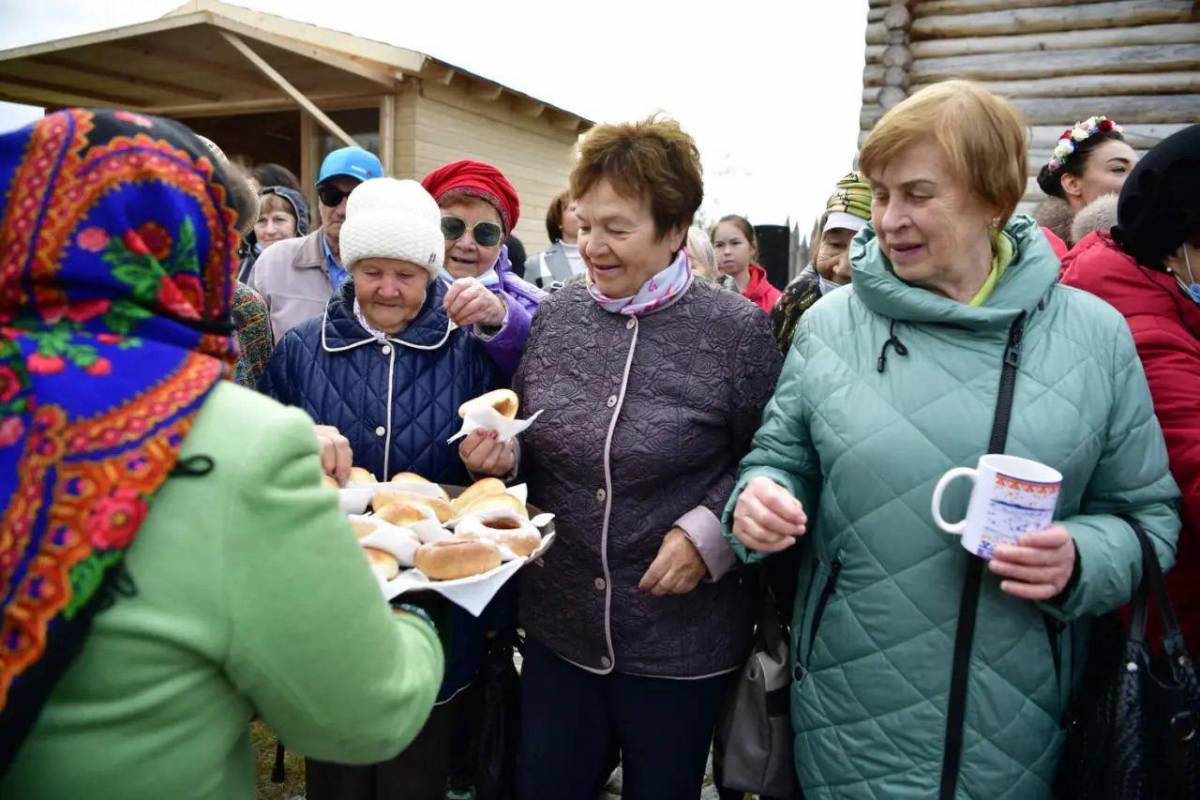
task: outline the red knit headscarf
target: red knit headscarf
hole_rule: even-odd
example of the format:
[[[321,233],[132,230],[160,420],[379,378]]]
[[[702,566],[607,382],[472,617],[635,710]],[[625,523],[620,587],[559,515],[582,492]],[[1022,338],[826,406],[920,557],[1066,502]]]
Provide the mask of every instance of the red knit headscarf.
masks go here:
[[[446,165],[431,172],[421,181],[422,185],[440,205],[447,195],[458,194],[480,198],[494,206],[499,213],[506,233],[512,231],[519,219],[520,205],[516,190],[503,174],[493,166],[479,161],[461,160]]]

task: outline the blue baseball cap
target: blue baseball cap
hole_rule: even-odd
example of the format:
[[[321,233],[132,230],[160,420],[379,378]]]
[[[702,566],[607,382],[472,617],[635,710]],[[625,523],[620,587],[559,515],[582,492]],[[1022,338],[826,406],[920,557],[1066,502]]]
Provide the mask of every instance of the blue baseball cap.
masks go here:
[[[360,147],[343,147],[329,153],[323,160],[316,186],[333,177],[346,176],[362,181],[383,176],[383,169],[380,161],[375,155]]]

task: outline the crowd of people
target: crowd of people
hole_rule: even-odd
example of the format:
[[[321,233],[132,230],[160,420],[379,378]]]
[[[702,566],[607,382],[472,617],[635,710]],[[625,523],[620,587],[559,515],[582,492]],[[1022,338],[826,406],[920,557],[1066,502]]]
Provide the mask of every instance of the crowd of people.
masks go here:
[[[569,182],[545,215],[550,249],[526,258],[512,235],[522,212],[518,190],[496,166],[464,157],[415,180],[388,175],[370,151],[346,146],[324,157],[315,185],[316,220],[294,175],[274,163],[246,171],[178,122],[121,111],[66,109],[0,137],[0,497],[0,797],[252,798],[250,720],[257,715],[305,760],[309,800],[442,797],[474,782],[481,663],[491,641],[521,633],[520,734],[512,745],[512,797],[593,799],[619,761],[627,798],[697,798],[720,715],[752,646],[760,604],[779,600],[789,616],[794,778],[804,797],[1052,797],[1065,721],[1095,619],[1128,603],[1140,582],[1143,557],[1129,519],[1149,534],[1192,649],[1200,640],[1200,595],[1193,531],[1200,525],[1200,280],[1200,124],[1179,130],[1140,159],[1114,121],[1098,115],[1067,130],[1037,180],[1051,200],[1032,218],[1015,212],[1027,185],[1027,129],[1013,105],[972,82],[950,81],[923,88],[881,118],[825,205],[810,263],[784,288],[769,283],[750,221],[730,213],[706,231],[693,224],[705,190],[698,148],[678,123],[662,117],[593,127],[580,140]],[[344,484],[355,465],[383,481],[401,471],[457,486],[487,475],[528,485],[530,501],[556,514],[556,542],[475,617],[436,595],[385,601],[324,476]],[[985,567],[933,523],[929,500],[940,475],[990,452],[998,384],[1012,406],[1004,452],[1050,465],[1064,476],[1053,525],[997,547]],[[463,401],[508,386],[539,419],[515,441],[480,428],[453,445]],[[955,637],[965,614],[978,621],[964,656]]]

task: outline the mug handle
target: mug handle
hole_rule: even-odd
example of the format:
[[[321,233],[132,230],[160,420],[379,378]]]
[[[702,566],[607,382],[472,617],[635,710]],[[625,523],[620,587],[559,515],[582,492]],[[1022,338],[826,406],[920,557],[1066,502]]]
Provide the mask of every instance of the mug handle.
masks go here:
[[[959,478],[969,478],[974,484],[978,476],[978,471],[972,468],[961,467],[948,470],[938,481],[933,492],[931,507],[932,515],[936,524],[947,533],[961,535],[966,527],[966,518],[956,523],[949,523],[941,516],[941,503],[945,489],[955,480]]]

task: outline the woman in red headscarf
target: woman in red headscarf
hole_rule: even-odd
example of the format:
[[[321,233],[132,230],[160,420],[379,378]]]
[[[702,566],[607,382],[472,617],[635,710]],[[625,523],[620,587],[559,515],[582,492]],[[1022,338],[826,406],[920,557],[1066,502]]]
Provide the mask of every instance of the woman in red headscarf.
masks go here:
[[[546,295],[540,289],[516,276],[512,271],[505,239],[517,224],[520,208],[517,192],[500,170],[484,162],[461,160],[446,165],[426,175],[421,183],[442,209],[442,229],[446,245],[443,276],[451,285],[445,301],[451,320],[463,327],[474,325],[476,335],[487,343],[489,354],[508,375],[513,373],[524,349],[533,315]]]
[[[321,458],[310,419],[228,380],[236,356],[230,306],[238,240],[227,174],[195,136],[177,122],[125,112],[73,109],[0,137],[0,797],[253,798],[249,721],[256,712],[298,753],[358,763],[389,758],[413,740],[429,713],[443,672],[436,632],[417,613],[391,614],[331,490],[321,486]]]

